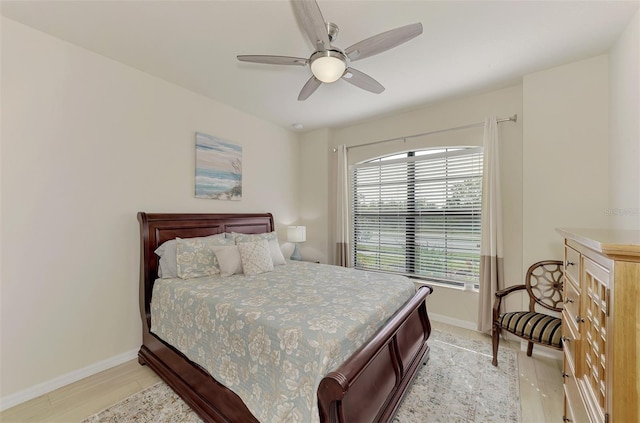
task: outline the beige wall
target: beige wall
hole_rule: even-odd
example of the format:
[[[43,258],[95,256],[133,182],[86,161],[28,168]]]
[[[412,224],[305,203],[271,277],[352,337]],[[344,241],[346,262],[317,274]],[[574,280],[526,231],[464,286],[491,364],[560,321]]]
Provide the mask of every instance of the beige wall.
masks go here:
[[[609,53],[610,120],[609,129],[609,205],[608,212],[611,226],[615,228],[640,229],[640,11],[635,14],[624,32]]]
[[[299,182],[295,163],[299,153],[296,134],[4,18],[2,22],[2,80],[1,209],[2,229],[1,317],[1,392],[3,408],[27,396],[98,369],[100,363],[114,365],[113,360],[131,359],[142,341],[138,305],[139,230],[135,212],[273,212],[281,241],[286,237],[285,225],[297,220]],[[243,199],[237,202],[194,199],[194,135],[197,130],[227,139],[243,146]]]
[[[329,219],[333,209],[330,208],[329,195],[328,171],[330,164],[329,129],[322,129],[300,136],[299,176],[300,186],[300,206],[299,210],[300,224],[306,225],[307,241],[299,246],[304,260],[319,261],[323,263],[330,263],[332,258],[328,256],[329,250]]]
[[[327,151],[340,144],[349,146],[458,126],[484,121],[484,117],[491,114],[504,117],[522,113],[522,87],[518,85],[513,87],[446,102],[329,131],[318,131],[306,135],[310,141],[327,146]],[[520,281],[522,271],[521,254],[522,242],[521,235],[522,199],[521,195],[522,127],[519,122],[501,124],[503,173],[503,191],[506,198],[504,213],[505,219],[505,259],[507,280]],[[446,145],[481,145],[483,133],[482,127],[423,137],[406,142],[400,141],[349,150],[349,162],[354,163],[398,151]],[[477,293],[439,287],[430,299],[429,312],[440,319],[474,329],[477,316]],[[305,186],[305,190],[324,192],[325,184],[329,183],[328,192],[329,210],[335,210],[335,155],[331,153],[329,167],[315,169],[315,176],[308,181],[313,185]],[[326,239],[322,239],[322,243],[328,246],[327,256],[332,264],[334,256],[334,237],[335,217],[331,211],[326,220]],[[300,159],[304,169],[312,168],[321,152],[316,155],[308,154]],[[519,303],[520,299],[514,299],[514,304]]]
[[[563,259],[562,240],[554,229],[560,227],[601,227],[607,225],[608,187],[608,56],[604,55],[524,76],[523,82],[523,146],[523,261],[526,266],[540,260],[549,259]]]

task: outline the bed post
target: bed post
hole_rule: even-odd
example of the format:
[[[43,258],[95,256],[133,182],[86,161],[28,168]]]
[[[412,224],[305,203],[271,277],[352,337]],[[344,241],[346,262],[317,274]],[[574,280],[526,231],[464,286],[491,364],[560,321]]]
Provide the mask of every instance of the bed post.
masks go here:
[[[149,333],[150,327],[150,306],[151,284],[148,266],[150,262],[150,257],[148,257],[149,236],[149,224],[147,216],[145,212],[139,212],[137,216],[140,224],[140,234],[141,238],[140,255],[140,270],[139,293],[140,311],[143,328],[143,334]]]

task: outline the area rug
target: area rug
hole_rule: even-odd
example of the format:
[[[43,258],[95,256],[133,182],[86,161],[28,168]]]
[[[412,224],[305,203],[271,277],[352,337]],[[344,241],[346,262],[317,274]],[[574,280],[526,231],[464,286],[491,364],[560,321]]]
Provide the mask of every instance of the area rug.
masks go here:
[[[491,346],[488,340],[476,340],[434,330],[429,340],[431,349],[428,363],[420,369],[413,383],[393,419],[393,423],[510,422],[519,423],[521,419],[517,359],[516,352],[507,348],[499,349],[499,367],[491,366]],[[120,423],[125,422],[148,423],[202,423],[201,419],[162,381],[82,421],[81,423]]]

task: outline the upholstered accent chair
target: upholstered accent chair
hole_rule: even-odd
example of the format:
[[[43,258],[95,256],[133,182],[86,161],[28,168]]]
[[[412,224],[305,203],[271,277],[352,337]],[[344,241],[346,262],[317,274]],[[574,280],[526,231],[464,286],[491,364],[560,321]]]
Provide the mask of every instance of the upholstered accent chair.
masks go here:
[[[493,310],[492,340],[493,344],[493,365],[497,367],[497,355],[501,331],[504,330],[528,341],[527,356],[531,356],[534,344],[538,344],[559,350],[562,350],[561,335],[561,318],[540,311],[549,310],[560,313],[562,309],[562,293],[564,277],[562,261],[554,260],[547,260],[538,262],[530,266],[526,274],[525,283],[521,285],[515,285],[496,292]],[[529,297],[529,310],[503,313],[500,312],[502,301],[508,295],[525,289]]]

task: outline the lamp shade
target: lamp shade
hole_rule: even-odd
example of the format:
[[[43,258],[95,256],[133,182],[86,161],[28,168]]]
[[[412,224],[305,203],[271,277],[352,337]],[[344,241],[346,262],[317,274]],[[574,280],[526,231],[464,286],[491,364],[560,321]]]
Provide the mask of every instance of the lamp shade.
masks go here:
[[[287,241],[296,243],[300,242],[306,242],[306,226],[289,226],[287,229]]]

